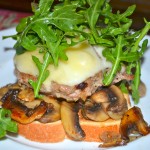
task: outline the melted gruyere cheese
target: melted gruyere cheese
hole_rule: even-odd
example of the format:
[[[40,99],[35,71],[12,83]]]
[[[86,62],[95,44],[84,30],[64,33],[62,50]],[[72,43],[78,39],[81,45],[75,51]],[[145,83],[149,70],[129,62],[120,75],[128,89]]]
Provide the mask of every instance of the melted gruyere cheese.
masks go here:
[[[59,63],[58,67],[53,66],[55,65],[49,65],[48,68],[49,72],[50,70],[50,74],[49,76],[44,82],[45,87],[50,88],[50,84],[52,80],[60,84],[68,85],[72,86],[78,84],[82,82],[88,78],[94,75],[100,71],[108,67],[110,68],[111,67],[111,63],[106,61],[102,54],[101,55],[103,48],[101,47],[94,47],[90,46],[87,42],[83,42],[83,43],[77,45],[73,47],[70,47],[66,52],[66,53],[68,57],[68,61],[64,61],[60,60]],[[19,71],[24,73],[33,75],[34,76],[38,76],[39,73],[37,68],[35,64],[32,59],[32,55],[36,56],[37,57],[42,61],[43,57],[44,56],[37,51],[29,51],[20,55],[16,55],[14,58],[14,62],[16,66]]]

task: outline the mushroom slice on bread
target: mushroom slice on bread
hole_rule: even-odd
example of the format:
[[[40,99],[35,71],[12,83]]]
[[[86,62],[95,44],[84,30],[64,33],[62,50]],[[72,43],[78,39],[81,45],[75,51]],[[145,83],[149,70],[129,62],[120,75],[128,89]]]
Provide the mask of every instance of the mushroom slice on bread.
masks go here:
[[[126,111],[128,110],[128,108],[126,100],[121,90],[121,89],[114,85],[111,85],[109,88],[108,96],[109,96],[110,103],[107,108],[107,112],[109,116],[113,119],[118,120],[116,119],[121,119]]]
[[[48,105],[52,104],[53,107],[51,108],[52,107],[48,107],[45,113],[39,120],[40,122],[44,123],[53,122],[57,121],[61,119],[60,112],[60,102],[56,99],[49,96],[43,96],[43,100],[46,102],[47,102]]]
[[[131,133],[132,134],[134,135],[135,132],[136,134],[134,139],[137,139],[137,132],[140,136],[144,136],[150,133],[150,127],[146,121],[144,119],[140,108],[135,106],[131,108],[123,115],[123,116],[120,123],[120,137],[117,137],[112,140],[113,141],[105,142],[98,147],[106,147],[104,148],[109,147],[120,146],[125,145],[132,140],[133,140],[131,137]]]
[[[98,91],[92,95],[89,99],[86,100],[84,105],[83,106],[83,111],[82,111],[84,116],[92,120],[97,121],[104,121],[108,119],[109,118],[113,118],[111,119],[117,120],[121,119],[123,115],[128,109],[126,98],[124,96],[120,88],[115,85],[111,85],[111,86],[107,88],[103,88]]]
[[[83,106],[82,113],[84,117],[94,121],[104,121],[108,119],[109,118],[110,118],[109,116],[104,110],[102,103],[97,103],[92,100],[88,99],[89,100],[86,100]]]
[[[69,103],[65,101],[64,100],[61,104],[61,118],[62,124],[66,133],[68,136],[69,137],[74,140],[79,141],[83,140],[85,138],[85,134],[80,125],[79,120],[78,112],[79,110],[79,105],[76,103],[71,103],[71,102]]]
[[[7,109],[11,110],[12,114],[11,112],[11,118],[15,120],[20,123],[25,124],[31,123],[32,122],[37,119],[41,118],[41,117],[46,112],[47,106],[46,102],[42,101],[41,101],[40,105],[39,105],[33,109],[29,108],[21,103],[19,101],[17,95],[19,92],[19,90],[17,89],[12,89],[10,90],[3,96],[1,100],[2,102],[2,107]]]

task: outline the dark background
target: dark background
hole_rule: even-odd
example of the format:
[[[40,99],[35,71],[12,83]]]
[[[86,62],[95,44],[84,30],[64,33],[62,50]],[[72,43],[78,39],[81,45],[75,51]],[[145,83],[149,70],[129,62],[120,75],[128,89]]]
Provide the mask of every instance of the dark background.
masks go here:
[[[149,22],[150,20],[150,0],[111,0],[110,2],[113,8],[114,13],[115,12],[118,10],[120,10],[122,12],[127,9],[127,7],[133,4],[135,4],[137,5],[135,13],[132,15],[133,23],[132,28],[136,30],[137,29],[139,29],[144,26],[144,20],[142,19],[146,18]],[[0,9],[6,9],[18,11],[25,12],[31,12],[31,2],[36,1],[36,2],[39,0],[0,0]]]

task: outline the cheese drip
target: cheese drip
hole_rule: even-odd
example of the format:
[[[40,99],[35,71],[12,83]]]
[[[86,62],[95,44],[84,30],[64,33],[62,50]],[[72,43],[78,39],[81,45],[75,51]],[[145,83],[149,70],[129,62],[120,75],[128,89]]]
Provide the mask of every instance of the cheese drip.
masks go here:
[[[106,59],[102,56],[102,52],[103,48],[98,46],[99,47],[94,47],[90,46],[87,42],[83,42],[79,44],[66,50],[66,53],[68,57],[68,61],[64,61],[60,60],[59,63],[58,67],[53,66],[55,65],[49,65],[48,68],[49,72],[50,70],[50,74],[48,78],[43,83],[45,87],[49,89],[51,81],[54,81],[60,84],[69,85],[69,86],[73,86],[82,82],[88,78],[92,76],[93,76],[100,71],[111,67],[111,63],[106,61]],[[39,73],[37,68],[35,64],[32,59],[33,55],[37,57],[42,61],[43,59],[43,55],[41,54],[36,50],[37,51],[29,51],[24,53],[20,55],[15,55],[14,60],[15,65],[18,70],[23,73],[29,74],[34,76],[38,76]]]

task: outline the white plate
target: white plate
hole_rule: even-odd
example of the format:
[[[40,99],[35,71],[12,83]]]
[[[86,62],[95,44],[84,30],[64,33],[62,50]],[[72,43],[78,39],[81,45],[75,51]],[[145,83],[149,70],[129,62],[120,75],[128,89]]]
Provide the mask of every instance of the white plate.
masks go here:
[[[45,144],[34,142],[29,141],[20,136],[16,136],[18,137],[11,137],[4,139],[0,141],[0,149],[8,149],[8,148],[12,150],[22,150],[29,149],[27,150],[44,149],[52,150],[59,149],[63,150],[69,149],[82,150],[86,149],[87,150],[100,150],[100,148],[98,148],[99,143],[89,142],[75,142],[68,140],[66,140],[63,142],[55,144]],[[11,29],[4,30],[0,32],[0,86],[3,86],[9,83],[13,83],[17,80],[14,74],[13,57],[15,53],[15,50],[11,50],[15,42],[11,39],[2,40],[2,36],[6,35],[10,35],[15,33],[15,29],[13,28]],[[146,83],[147,89],[147,93],[146,97],[142,98],[139,104],[138,105],[141,109],[144,116],[144,118],[150,125],[150,85],[150,81],[149,77],[150,69],[150,63],[149,59],[150,55],[150,51],[149,50],[145,53],[144,62],[142,66],[142,77],[141,75],[142,80]],[[144,150],[148,149],[148,147],[150,140],[150,135],[148,135],[130,143],[126,146],[111,148],[109,149],[116,150],[127,150],[125,149],[132,150],[134,149],[139,150]],[[150,37],[146,36],[149,40],[150,42]]]

